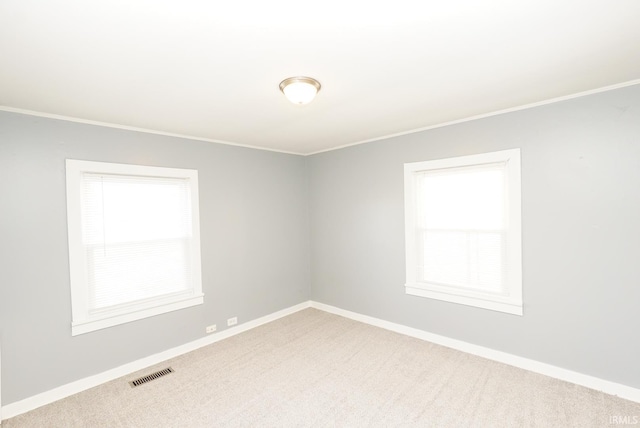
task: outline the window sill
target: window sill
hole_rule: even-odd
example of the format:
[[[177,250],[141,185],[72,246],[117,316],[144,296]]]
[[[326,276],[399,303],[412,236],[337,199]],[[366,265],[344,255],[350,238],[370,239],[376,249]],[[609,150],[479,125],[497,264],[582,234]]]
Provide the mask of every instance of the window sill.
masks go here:
[[[103,316],[98,319],[86,320],[72,323],[72,336],[75,336],[86,333],[145,318],[198,305],[203,303],[203,299],[204,293],[196,296],[191,296],[182,300],[169,302],[164,304],[134,311],[123,314],[108,316]]]
[[[521,316],[523,315],[523,310],[522,303],[511,301],[507,298],[489,296],[477,297],[431,290],[410,284],[405,285],[406,294],[423,297],[460,304]]]

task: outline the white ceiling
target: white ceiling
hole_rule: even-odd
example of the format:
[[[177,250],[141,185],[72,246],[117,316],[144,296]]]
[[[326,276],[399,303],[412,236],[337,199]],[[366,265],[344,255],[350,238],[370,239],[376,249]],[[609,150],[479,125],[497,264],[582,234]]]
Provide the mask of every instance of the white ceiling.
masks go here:
[[[1,109],[51,115],[282,151],[307,154],[619,84],[637,83],[640,78],[640,0],[415,1],[331,0],[312,2],[301,0],[109,0],[1,0],[0,5],[0,103]],[[303,107],[290,104],[279,91],[279,81],[294,75],[308,75],[320,81],[323,88],[314,102]]]

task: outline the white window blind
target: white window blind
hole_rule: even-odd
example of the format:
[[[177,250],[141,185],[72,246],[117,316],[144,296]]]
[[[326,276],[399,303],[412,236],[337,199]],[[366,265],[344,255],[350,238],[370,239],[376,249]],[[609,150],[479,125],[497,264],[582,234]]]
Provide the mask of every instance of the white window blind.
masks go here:
[[[405,219],[406,223],[407,293],[522,315],[520,212],[520,178],[519,149],[447,159],[405,164]]]
[[[504,164],[484,165],[423,172],[417,175],[417,218],[420,225],[417,229],[420,254],[419,277],[421,281],[430,283],[497,293],[504,293],[505,263],[504,265],[506,208],[504,190]]]
[[[95,311],[115,306],[177,293],[189,292],[192,287],[189,251],[191,236],[191,221],[189,185],[186,179],[174,178],[142,177],[85,173],[82,180],[83,235],[88,267],[89,311]]]
[[[202,303],[200,270],[197,171],[154,167],[67,160],[67,182],[69,237],[73,322],[72,334],[78,334]]]

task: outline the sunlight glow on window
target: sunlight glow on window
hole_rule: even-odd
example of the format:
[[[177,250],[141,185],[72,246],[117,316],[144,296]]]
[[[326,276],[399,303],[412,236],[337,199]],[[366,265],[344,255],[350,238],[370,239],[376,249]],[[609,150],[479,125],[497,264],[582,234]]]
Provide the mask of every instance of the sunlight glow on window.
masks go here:
[[[419,248],[418,280],[429,283],[471,289],[500,294],[504,292],[505,268],[503,261],[505,257],[505,207],[504,164],[493,164],[480,167],[443,169],[423,172],[416,175],[418,236]]]
[[[89,310],[94,311],[118,305],[160,296],[188,291],[191,283],[188,251],[191,227],[191,218],[188,181],[184,179],[172,178],[138,177],[85,173],[83,177],[83,235],[87,258],[92,269],[88,272],[89,292]]]

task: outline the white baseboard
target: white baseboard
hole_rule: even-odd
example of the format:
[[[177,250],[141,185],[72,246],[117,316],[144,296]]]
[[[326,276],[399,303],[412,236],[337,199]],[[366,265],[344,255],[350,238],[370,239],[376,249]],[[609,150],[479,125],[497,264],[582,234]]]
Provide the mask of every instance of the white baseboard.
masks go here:
[[[640,403],[640,389],[605,380],[503,352],[480,346],[372,317],[313,301],[307,301],[271,314],[162,352],[126,364],[86,378],[81,379],[8,405],[1,407],[0,412],[3,418],[7,419],[88,389],[178,356],[233,336],[310,307],[399,333],[527,370],[621,397],[625,399]]]
[[[530,359],[499,351],[443,336],[353,312],[313,301],[311,307],[388,330],[427,341],[509,365],[579,385],[632,401],[640,403],[640,389],[594,377]]]
[[[143,369],[211,344],[241,333],[307,308],[311,307],[311,302],[307,301],[248,322],[232,327],[228,329],[185,344],[123,365],[107,371],[72,382],[50,390],[4,406],[0,410],[3,419],[7,419],[94,387],[104,383]]]
[[[1,375],[2,372],[1,367],[1,353],[2,355],[1,346],[1,337],[0,339],[0,425],[2,425],[2,418],[3,420],[2,413],[3,415],[2,406],[2,389],[1,384],[2,386]]]

